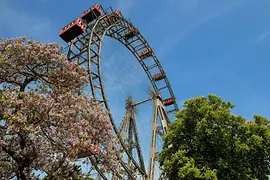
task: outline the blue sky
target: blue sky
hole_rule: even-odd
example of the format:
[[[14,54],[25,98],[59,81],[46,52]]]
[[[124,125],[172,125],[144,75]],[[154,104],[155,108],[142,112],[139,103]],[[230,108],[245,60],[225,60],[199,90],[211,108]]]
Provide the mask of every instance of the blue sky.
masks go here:
[[[99,2],[105,9],[111,6],[115,9],[121,10],[124,16],[131,19],[134,25],[138,27],[154,50],[167,74],[180,107],[183,101],[195,96],[206,95],[210,93],[220,96],[225,100],[231,100],[236,106],[233,110],[234,114],[241,115],[248,119],[253,119],[254,113],[270,118],[270,73],[269,69],[270,65],[270,10],[270,0],[226,0],[221,1],[213,0],[101,0],[78,0],[74,1],[70,0],[30,0],[26,1],[16,0],[0,0],[0,36],[5,37],[25,36],[45,42],[58,42],[65,45],[58,35],[60,29],[78,16],[91,5]],[[105,44],[109,48],[105,57],[113,58],[118,53],[110,53],[124,48],[112,46],[112,41]]]
[[[231,100],[236,106],[233,112],[250,119],[257,113],[270,118],[270,85],[269,80],[270,52],[268,48],[270,44],[270,0],[228,0],[224,1],[208,0],[168,0],[164,1],[158,0],[107,0],[93,1],[79,0],[75,1],[67,0],[30,0],[26,1],[14,0],[0,0],[0,36],[5,37],[11,37],[23,35],[46,42],[57,42],[65,44],[58,36],[59,30],[65,25],[81,14],[81,12],[95,3],[100,3],[104,8],[111,7],[121,10],[125,16],[131,19],[133,24],[137,26],[153,48],[167,73],[179,103],[189,98],[210,93],[216,94],[227,100]]]

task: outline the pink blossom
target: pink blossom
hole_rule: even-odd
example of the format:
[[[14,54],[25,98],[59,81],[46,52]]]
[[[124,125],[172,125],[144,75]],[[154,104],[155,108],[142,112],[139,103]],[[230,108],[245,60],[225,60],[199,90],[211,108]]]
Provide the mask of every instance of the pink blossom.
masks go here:
[[[22,172],[27,179],[31,178],[30,171],[34,169],[42,171],[52,178],[61,179],[66,179],[68,174],[74,170],[70,160],[76,160],[79,150],[75,148],[83,145],[87,146],[91,144],[104,147],[101,152],[107,157],[98,163],[105,169],[115,169],[117,159],[114,148],[114,137],[112,131],[112,126],[109,118],[103,110],[102,106],[82,95],[77,95],[77,91],[82,91],[87,82],[86,73],[85,69],[76,63],[65,60],[66,56],[62,54],[58,44],[42,44],[33,40],[25,41],[25,38],[16,38],[14,39],[0,39],[0,43],[3,47],[2,55],[0,58],[0,116],[3,120],[7,129],[4,134],[0,134],[0,146],[5,145],[5,148],[0,148],[1,163],[6,163],[6,166],[0,166],[0,178],[7,179],[18,173],[18,166],[24,165]],[[1,162],[1,159],[7,159],[8,161]],[[99,149],[96,148],[96,153],[99,154]]]

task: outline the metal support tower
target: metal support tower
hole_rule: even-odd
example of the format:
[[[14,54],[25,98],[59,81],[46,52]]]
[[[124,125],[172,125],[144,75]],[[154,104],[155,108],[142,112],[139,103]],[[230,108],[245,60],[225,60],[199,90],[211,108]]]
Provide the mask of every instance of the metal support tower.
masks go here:
[[[136,124],[135,115],[135,104],[133,104],[131,98],[129,98],[126,102],[126,112],[118,130],[118,132],[122,140],[128,149],[129,154],[131,154],[134,158],[133,151],[134,153],[134,149],[137,153],[139,164],[143,171],[146,172],[146,171],[143,158],[142,151],[139,140],[138,132]],[[122,147],[118,153],[118,157],[121,159],[124,159],[124,150]],[[126,165],[131,169],[135,169],[137,168],[133,167],[132,161],[129,157]],[[139,173],[137,169],[132,176],[138,177]],[[119,164],[118,170],[121,172],[125,173],[125,171],[121,169],[121,167]],[[113,180],[117,179],[117,177],[113,175]],[[142,179],[146,179],[146,177],[141,177]]]
[[[148,166],[148,180],[154,180],[155,160],[156,162],[157,158],[158,153],[156,149],[157,141],[157,135],[162,136],[167,133],[168,128],[168,124],[170,121],[166,111],[164,108],[160,95],[155,95],[154,98],[154,107],[152,125],[152,134],[151,139],[150,152]],[[158,124],[158,119],[160,119],[160,127]]]
[[[158,153],[156,148],[157,142],[157,136],[162,136],[167,133],[168,125],[170,121],[166,111],[163,105],[162,100],[159,94],[154,94],[152,98],[147,99],[137,103],[132,103],[131,99],[126,100],[126,112],[118,130],[120,136],[122,140],[128,148],[130,154],[133,155],[132,149],[136,149],[138,156],[139,164],[141,168],[145,171],[144,161],[143,159],[142,152],[139,141],[138,132],[136,125],[135,114],[135,106],[144,103],[148,101],[153,100],[154,104],[154,108],[152,120],[152,136],[150,148],[150,152],[148,166],[148,178],[143,177],[143,179],[154,180],[155,160],[156,162]],[[124,158],[124,151],[125,150],[121,149],[118,156],[122,159]],[[130,169],[133,169],[132,164],[129,159],[127,165]],[[137,178],[138,172],[134,172],[134,176]],[[112,180],[116,180],[118,178],[115,176],[113,176]],[[119,165],[119,170],[121,171],[120,166]]]

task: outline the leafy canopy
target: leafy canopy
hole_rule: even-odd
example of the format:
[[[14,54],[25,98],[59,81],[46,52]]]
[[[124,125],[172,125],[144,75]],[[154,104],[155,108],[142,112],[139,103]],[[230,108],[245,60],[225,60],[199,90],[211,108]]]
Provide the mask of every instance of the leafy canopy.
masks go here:
[[[252,180],[253,179],[267,180],[270,173],[269,161],[270,149],[270,122],[265,118],[258,115],[254,115],[255,121],[246,121],[243,117],[234,115],[229,111],[235,106],[229,102],[225,102],[219,97],[210,94],[208,97],[199,97],[193,98],[185,102],[183,109],[176,113],[177,120],[170,125],[168,134],[163,137],[164,145],[163,150],[158,157],[162,166],[163,164],[163,172],[170,180],[183,179],[203,179],[207,180],[226,179]]]

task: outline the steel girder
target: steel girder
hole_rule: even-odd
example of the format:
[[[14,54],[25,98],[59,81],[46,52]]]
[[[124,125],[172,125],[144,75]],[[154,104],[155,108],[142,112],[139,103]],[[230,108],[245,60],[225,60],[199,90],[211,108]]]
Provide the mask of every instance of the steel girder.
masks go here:
[[[103,104],[108,113],[115,132],[118,137],[120,148],[129,158],[129,164],[133,164],[131,166],[121,160],[121,156],[119,158],[122,168],[127,172],[123,175],[119,174],[115,175],[120,179],[124,179],[127,177],[130,179],[135,179],[134,171],[139,172],[143,179],[148,178],[144,168],[134,160],[127,146],[123,141],[113,119],[107,100],[104,90],[104,86],[102,80],[100,65],[101,59],[101,55],[102,43],[104,36],[108,36],[122,43],[137,59],[146,73],[152,85],[154,90],[162,95],[163,90],[169,92],[170,96],[175,99],[172,89],[167,77],[164,77],[165,86],[161,87],[152,79],[153,74],[151,70],[155,70],[157,72],[164,72],[164,71],[153,51],[149,57],[152,61],[151,65],[146,64],[140,56],[140,52],[151,49],[144,37],[139,32],[133,37],[127,40],[124,36],[124,33],[134,27],[131,22],[121,17],[111,14],[109,15],[114,18],[104,19],[108,17],[108,13],[104,11],[104,15],[100,17],[92,24],[88,24],[86,32],[75,39],[70,43],[68,54],[68,60],[77,62],[87,68],[88,77],[89,79],[92,97],[93,98]],[[106,177],[101,167],[98,166],[92,158],[92,163],[95,167],[102,178],[105,179]],[[178,110],[178,106],[174,102],[174,109],[168,111],[173,111]],[[133,169],[128,168],[133,166]]]

